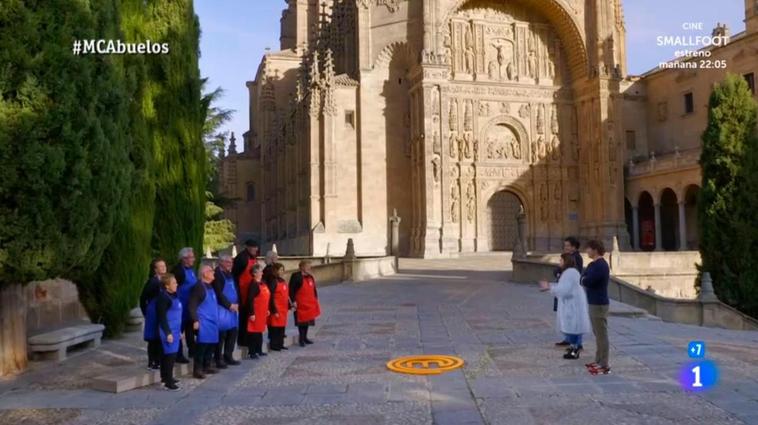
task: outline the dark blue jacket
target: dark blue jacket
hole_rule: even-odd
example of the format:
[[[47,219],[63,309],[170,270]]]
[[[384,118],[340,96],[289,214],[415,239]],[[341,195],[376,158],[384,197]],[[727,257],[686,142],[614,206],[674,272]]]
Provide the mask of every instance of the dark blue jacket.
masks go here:
[[[591,262],[585,269],[582,279],[582,284],[586,290],[588,303],[592,305],[609,305],[608,289],[610,269],[608,263],[602,257]]]

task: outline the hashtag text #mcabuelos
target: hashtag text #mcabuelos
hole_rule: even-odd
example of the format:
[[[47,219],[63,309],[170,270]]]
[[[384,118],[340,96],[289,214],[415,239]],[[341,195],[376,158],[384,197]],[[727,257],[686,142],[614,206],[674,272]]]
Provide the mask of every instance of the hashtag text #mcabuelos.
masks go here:
[[[149,40],[144,42],[136,43],[124,42],[120,40],[91,39],[89,40],[73,40],[72,51],[74,55],[101,54],[168,54],[170,50],[168,43],[156,43]]]

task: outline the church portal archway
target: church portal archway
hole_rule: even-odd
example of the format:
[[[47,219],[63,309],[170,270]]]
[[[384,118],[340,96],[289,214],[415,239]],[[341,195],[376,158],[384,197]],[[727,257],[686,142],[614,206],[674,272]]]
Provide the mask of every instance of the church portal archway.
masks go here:
[[[492,251],[505,251],[512,250],[518,238],[518,231],[517,216],[521,209],[523,204],[517,195],[505,189],[494,194],[489,200],[487,204],[487,222],[489,226],[489,235],[490,247]]]

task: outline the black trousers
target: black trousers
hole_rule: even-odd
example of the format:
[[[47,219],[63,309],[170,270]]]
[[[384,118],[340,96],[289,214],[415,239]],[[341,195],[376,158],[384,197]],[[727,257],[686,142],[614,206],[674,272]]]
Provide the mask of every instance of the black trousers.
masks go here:
[[[188,355],[189,358],[193,358],[196,347],[196,343],[195,340],[197,331],[194,330],[192,320],[182,323],[182,328],[184,332]],[[179,357],[183,356],[183,345],[180,340]]]
[[[273,349],[280,349],[284,347],[285,327],[277,327],[269,326],[269,335],[270,347]]]
[[[193,363],[193,369],[196,373],[210,368],[213,355],[215,348],[217,344],[207,343],[196,343],[194,348]]]
[[[177,356],[177,352],[172,354],[162,354],[160,364],[160,369],[161,381],[164,383],[169,383],[174,381],[173,373],[174,371],[174,366]]]
[[[304,343],[307,339],[307,335],[309,326],[308,324],[299,324],[298,326],[299,336],[299,341]]]
[[[222,360],[228,362],[232,361],[236,342],[238,329],[234,328],[226,331],[219,332],[219,342],[216,346],[214,359],[215,358],[216,363],[221,363]]]
[[[263,352],[262,348],[263,340],[263,333],[249,333],[249,353],[261,354]]]
[[[156,365],[160,365],[161,363],[162,349],[162,345],[160,339],[155,339],[153,340],[149,340],[147,345],[148,357],[148,365],[151,366]]]

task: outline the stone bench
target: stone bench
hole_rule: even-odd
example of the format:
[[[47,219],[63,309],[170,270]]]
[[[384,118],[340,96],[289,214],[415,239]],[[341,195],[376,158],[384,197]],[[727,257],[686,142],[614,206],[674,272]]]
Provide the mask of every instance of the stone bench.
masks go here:
[[[88,342],[91,347],[96,347],[100,345],[103,332],[105,328],[103,324],[83,324],[68,327],[40,334],[28,338],[29,351],[34,359],[41,358],[46,358],[59,361],[65,360],[67,355],[67,348]]]

